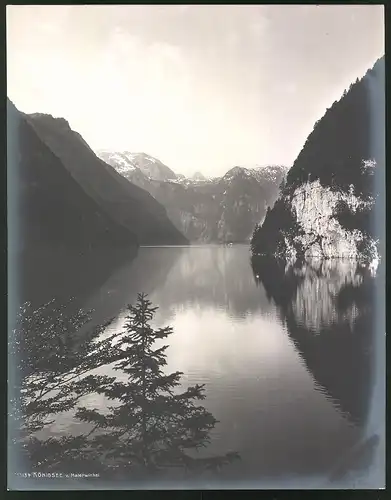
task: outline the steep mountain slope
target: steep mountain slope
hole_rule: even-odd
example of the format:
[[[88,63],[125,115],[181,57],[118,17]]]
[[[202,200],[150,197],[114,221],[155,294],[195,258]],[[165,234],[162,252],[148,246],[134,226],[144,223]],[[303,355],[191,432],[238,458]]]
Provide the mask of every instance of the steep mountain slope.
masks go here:
[[[240,167],[235,167],[226,173],[218,183],[220,190],[219,196],[220,218],[218,224],[218,238],[220,241],[243,242],[248,241],[254,226],[263,219],[265,215],[269,198],[268,191],[260,180],[260,172]],[[223,189],[225,190],[220,194]]]
[[[10,283],[14,291],[13,300],[20,304],[26,300],[39,304],[60,295],[66,298],[71,294],[82,293],[106,278],[106,272],[115,265],[119,257],[123,258],[134,256],[137,250],[137,238],[126,227],[114,221],[93,199],[89,197],[72,177],[55,154],[43,143],[29,123],[11,102],[7,99],[7,158],[9,205],[9,248],[11,257],[9,263]]]
[[[186,244],[187,240],[173,225],[168,218],[165,210],[149,193],[130,183],[110,166],[96,156],[79,134],[71,130],[67,121],[63,119],[57,119],[45,114],[24,115],[43,142],[58,156],[63,164],[87,194],[97,202],[114,220],[123,225],[136,234],[140,244]]]
[[[248,169],[241,167],[234,167],[221,178],[184,182],[174,188],[177,195],[173,197],[168,206],[166,199],[162,197],[161,188],[156,192],[156,196],[167,208],[168,214],[175,224],[191,239],[214,242],[244,242],[249,241],[254,226],[263,220],[267,207],[276,200],[279,190],[279,186],[286,172],[285,167],[270,167]],[[270,174],[269,168],[275,172],[275,177]]]
[[[208,179],[198,173],[189,179],[175,174],[175,178],[163,180],[166,173],[159,160],[154,159],[155,172],[143,171],[133,160],[133,156],[129,153],[101,152],[97,154],[113,166],[118,172],[132,183],[148,191],[164,206],[171,221],[192,242],[243,242],[248,241],[256,224],[261,222],[266,212],[266,208],[274,202],[278,194],[279,186],[286,172],[285,168],[280,166],[260,167],[249,169],[241,167],[234,167],[222,178]]]
[[[339,101],[335,103],[317,123],[287,176],[286,182],[280,197],[267,215],[263,224],[256,228],[252,240],[252,252],[294,257],[301,255],[321,257],[346,257],[367,260],[376,259],[383,240],[384,206],[385,138],[384,130],[385,118],[385,93],[384,58],[378,60],[374,66],[360,81],[356,81]]]

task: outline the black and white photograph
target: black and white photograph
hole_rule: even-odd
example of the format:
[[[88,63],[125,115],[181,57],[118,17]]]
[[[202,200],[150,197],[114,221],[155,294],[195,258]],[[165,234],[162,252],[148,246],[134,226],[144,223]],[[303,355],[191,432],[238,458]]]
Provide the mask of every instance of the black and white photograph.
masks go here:
[[[372,4],[320,5],[7,5],[6,10],[6,109],[8,268],[8,373],[7,490],[379,490],[385,488],[386,327],[385,318],[385,49],[384,6]]]

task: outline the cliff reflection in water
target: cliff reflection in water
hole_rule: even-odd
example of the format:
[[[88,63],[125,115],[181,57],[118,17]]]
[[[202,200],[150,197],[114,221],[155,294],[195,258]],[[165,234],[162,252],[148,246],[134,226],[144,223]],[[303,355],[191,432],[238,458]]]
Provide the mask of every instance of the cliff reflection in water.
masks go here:
[[[375,325],[374,308],[374,294],[375,279],[368,268],[362,268],[352,261],[332,260],[297,262],[293,264],[286,264],[281,261],[264,257],[253,257],[252,266],[256,283],[262,283],[268,297],[273,300],[278,308],[282,320],[286,322],[288,332],[309,369],[318,383],[326,393],[355,424],[365,425],[368,413],[373,380],[374,358],[373,359]]]

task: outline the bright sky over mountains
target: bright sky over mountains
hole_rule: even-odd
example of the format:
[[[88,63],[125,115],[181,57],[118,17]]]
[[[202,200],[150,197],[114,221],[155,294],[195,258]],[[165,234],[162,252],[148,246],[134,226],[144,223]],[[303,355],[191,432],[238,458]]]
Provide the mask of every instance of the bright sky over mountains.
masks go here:
[[[73,129],[79,132],[93,149],[143,151],[158,158],[178,173],[190,175],[197,170],[211,176],[223,174],[234,165],[265,164],[292,164],[314,124],[353,81],[364,74],[384,52],[384,8],[380,5],[267,6],[263,5],[171,6],[96,5],[92,6],[7,6],[7,72],[8,96],[22,112],[42,112],[66,118]]]

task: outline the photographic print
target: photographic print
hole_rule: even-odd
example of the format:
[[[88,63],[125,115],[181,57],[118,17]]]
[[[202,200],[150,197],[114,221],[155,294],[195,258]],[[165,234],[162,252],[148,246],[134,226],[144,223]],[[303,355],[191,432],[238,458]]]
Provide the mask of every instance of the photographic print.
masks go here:
[[[7,11],[8,370],[8,490],[385,489],[385,86],[384,9],[383,5],[9,5]]]

